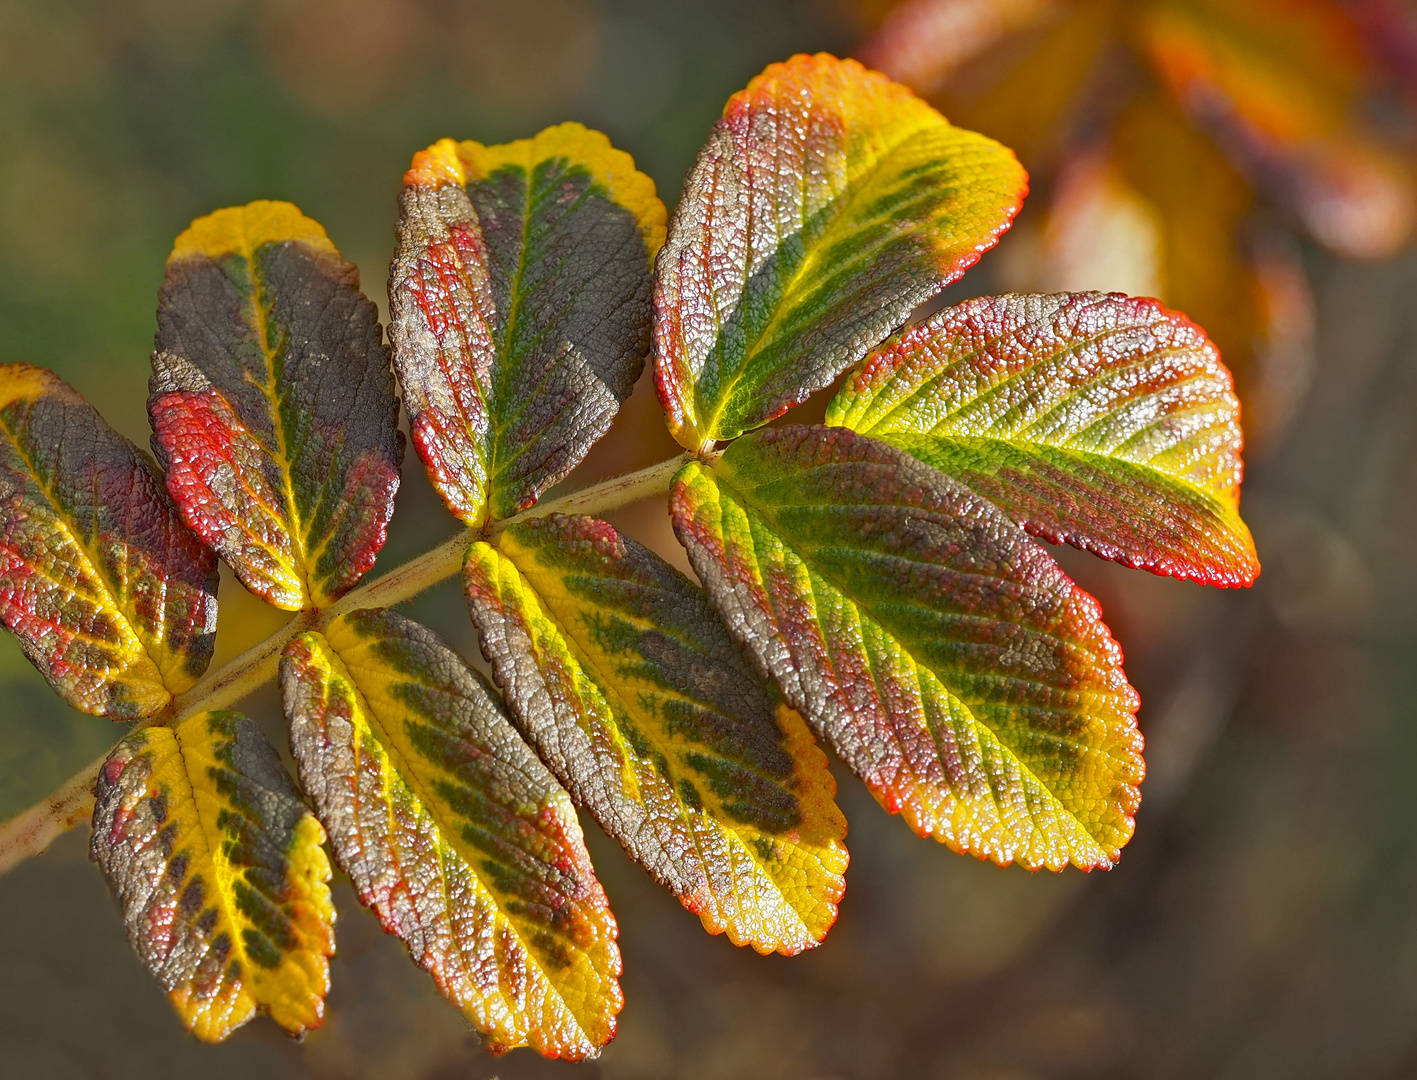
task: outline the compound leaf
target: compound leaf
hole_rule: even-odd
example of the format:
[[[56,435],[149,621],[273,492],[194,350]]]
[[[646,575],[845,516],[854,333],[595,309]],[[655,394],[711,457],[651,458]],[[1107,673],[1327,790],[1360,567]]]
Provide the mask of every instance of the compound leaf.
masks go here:
[[[222,555],[245,585],[268,602],[288,610],[324,606],[351,588],[372,566],[385,538],[404,454],[394,384],[376,308],[359,290],[358,270],[343,260],[322,227],[288,203],[262,201],[201,217],[176,240],[161,293],[149,401],[155,448],[166,471],[168,488],[190,526]]]
[[[429,629],[384,610],[362,610],[337,618],[324,633],[305,633],[286,646],[280,675],[300,779],[329,831],[337,862],[349,875],[360,897],[479,1030],[493,1052],[529,1044],[548,1057],[592,1057],[613,1035],[621,1001],[616,923],[589,861],[576,813],[566,793],[518,736],[496,694]]]
[[[1131,834],[1143,767],[1134,715],[1138,702],[1095,601],[1070,581],[1044,549],[993,506],[950,478],[890,446],[840,428],[812,427],[767,429],[736,440],[713,466],[693,461],[680,471],[670,496],[675,530],[730,631],[746,646],[888,811],[901,813],[919,834],[935,836],[956,850],[1032,868],[1109,867]]]
[[[819,942],[831,927],[843,889],[845,821],[834,803],[835,783],[802,718],[776,701],[724,631],[699,588],[658,557],[604,523],[590,518],[554,515],[509,526],[494,543],[475,543],[467,555],[463,582],[484,649],[528,737],[575,798],[659,881],[671,889],[708,930],[764,952],[796,953]]]
[[[1110,293],[982,297],[942,311],[869,356],[829,406],[826,420],[899,447],[962,482],[1000,507],[1031,533],[1137,567],[1215,585],[1249,585],[1259,570],[1252,539],[1238,512],[1241,434],[1231,378],[1211,343],[1190,321],[1153,301]]]
[[[162,478],[144,453],[108,426],[99,414],[54,373],[25,364],[0,365],[0,618],[18,637],[25,653],[64,700],[87,713],[126,720],[159,712],[178,693],[194,684],[210,662],[216,629],[218,576],[215,557],[187,530],[163,489]]]
[[[394,358],[406,396],[413,438],[431,479],[451,510],[471,526],[521,511],[570,471],[607,429],[639,376],[649,346],[650,268],[664,238],[665,211],[650,179],[599,133],[570,122],[544,130],[534,138],[495,147],[444,139],[415,157],[401,197],[397,247],[390,285]]]
[[[304,804],[270,744],[250,720],[236,712],[204,712],[190,716],[171,728],[152,727],[130,733],[113,752],[99,776],[91,850],[119,901],[131,944],[165,989],[188,1028],[203,1041],[218,1042],[261,1010],[293,1035],[321,1025],[328,986],[328,957],[334,953],[334,911],[329,892],[330,867],[323,848],[324,831]]]
[[[1026,192],[1026,174],[1010,151],[985,137],[952,126],[908,89],[855,63],[821,54],[772,65],[729,101],[685,183],[655,275],[655,379],[672,434],[692,451],[761,425],[827,384],[905,320],[913,308],[962,274],[1008,227]]]

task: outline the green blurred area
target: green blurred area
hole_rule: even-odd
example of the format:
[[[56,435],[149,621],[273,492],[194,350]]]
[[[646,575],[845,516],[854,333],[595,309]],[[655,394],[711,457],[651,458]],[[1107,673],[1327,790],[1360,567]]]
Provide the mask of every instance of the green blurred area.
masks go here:
[[[1309,403],[1286,442],[1250,464],[1244,507],[1266,568],[1255,590],[1227,594],[1123,570],[1066,550],[1059,558],[1102,602],[1141,694],[1149,771],[1135,839],[1111,874],[1032,875],[976,862],[914,837],[839,771],[853,861],[839,923],[822,947],[799,958],[759,957],[714,937],[589,825],[587,839],[622,929],[626,1000],[620,1035],[596,1064],[545,1063],[525,1050],[495,1060],[337,877],[338,945],[327,1025],[298,1046],[259,1020],[216,1049],[191,1041],[132,952],[79,832],[0,880],[0,1077],[525,1078],[957,1078],[967,1080],[1417,1076],[1417,664],[1417,304],[1417,258],[1353,267],[1307,254],[1319,296],[1320,367]],[[847,49],[856,31],[830,4],[758,0],[106,0],[0,0],[0,357],[53,367],[140,444],[156,294],[171,241],[195,215],[256,198],[287,198],[322,222],[382,305],[399,181],[412,153],[444,135],[498,142],[571,118],[605,130],[653,176],[669,204],[723,100],[766,63],[803,49]],[[0,818],[33,802],[116,739],[122,728],[63,708],[5,635],[0,645]],[[573,483],[661,459],[672,449],[644,380],[617,431],[593,453]],[[411,457],[382,569],[427,548],[454,529]],[[218,662],[265,636],[282,621],[224,575]],[[446,583],[407,608],[474,659],[476,644],[456,587]],[[674,557],[663,506],[643,504],[614,521]],[[247,706],[282,746],[276,695],[267,692]],[[963,288],[990,289],[988,258]]]

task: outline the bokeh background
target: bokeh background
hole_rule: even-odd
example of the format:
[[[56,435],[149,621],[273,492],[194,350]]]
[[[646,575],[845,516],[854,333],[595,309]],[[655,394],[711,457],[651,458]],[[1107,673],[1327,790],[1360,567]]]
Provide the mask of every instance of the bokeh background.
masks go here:
[[[1279,230],[1296,304],[1269,313],[1298,351],[1276,362],[1286,409],[1248,454],[1244,504],[1265,569],[1254,589],[1228,594],[1120,569],[1068,550],[1058,557],[1102,602],[1142,697],[1149,772],[1135,838],[1111,873],[1036,874],[984,865],[917,838],[838,771],[852,857],[840,920],[823,946],[799,958],[761,957],[713,937],[587,823],[588,842],[621,925],[626,1001],[618,1037],[594,1064],[544,1062],[526,1050],[494,1059],[337,877],[338,947],[326,1026],[298,1045],[258,1020],[215,1049],[191,1040],[131,951],[80,830],[0,880],[0,1075],[9,1080],[130,1077],[423,1078],[802,1078],[1402,1078],[1417,1075],[1417,256],[1393,242],[1380,260],[1347,260],[1306,235],[1301,213],[1257,187],[1250,195],[1261,236]],[[324,224],[382,306],[399,180],[413,152],[446,135],[496,143],[569,118],[603,129],[654,178],[669,205],[724,99],[767,63],[804,49],[849,52],[881,25],[885,3],[775,0],[0,0],[0,358],[56,369],[135,441],[146,444],[145,391],[157,289],[172,240],[194,216],[256,198],[290,199]],[[68,711],[0,634],[0,820],[32,803],[117,739],[122,727]],[[1048,276],[1062,160],[1043,144],[1020,149],[1041,182],[1018,230],[949,293],[954,299]],[[579,485],[671,454],[650,386],[643,379],[617,428],[568,483]],[[454,531],[411,454],[383,567],[394,565]],[[216,662],[271,633],[281,618],[226,577]],[[471,658],[477,649],[454,583],[408,605]],[[614,515],[616,523],[680,562],[662,507],[649,502]],[[268,693],[247,706],[283,746],[277,699]],[[1393,155],[1407,154],[1401,108],[1383,115]],[[1282,20],[1309,0],[1254,0]],[[974,0],[973,9],[1018,14],[1029,2]],[[1254,334],[1235,343],[1236,357],[1264,352]],[[1230,182],[1250,191],[1243,158]]]

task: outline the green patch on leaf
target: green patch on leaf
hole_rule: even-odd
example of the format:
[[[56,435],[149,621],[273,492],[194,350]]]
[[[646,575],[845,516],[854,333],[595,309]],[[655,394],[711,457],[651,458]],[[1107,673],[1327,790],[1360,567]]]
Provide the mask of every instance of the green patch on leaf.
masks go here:
[[[202,1041],[219,1042],[260,1010],[293,1035],[320,1026],[329,983],[328,958],[334,951],[334,912],[329,891],[330,866],[323,850],[324,832],[304,804],[273,749],[251,720],[235,712],[204,712],[189,717],[172,728],[151,727],[127,735],[107,761],[98,782],[91,851],[119,901],[132,946],[165,989],[186,1026]]]
[[[840,428],[790,427],[758,432],[735,441],[713,467],[691,462],[679,473],[671,497],[675,529],[725,623],[887,809],[959,851],[1034,868],[1111,866],[1131,834],[1143,767],[1134,715],[1138,700],[1122,671],[1120,650],[1101,621],[1099,609],[1018,526],[962,485],[894,448]]]
[[[628,852],[714,932],[763,952],[795,953],[819,943],[835,919],[846,863],[845,822],[834,802],[835,784],[802,718],[780,704],[745,661],[695,585],[651,552],[594,518],[554,515],[508,526],[494,544],[475,543],[468,553],[463,582],[483,647],[526,735],[573,795]]]
[[[549,1057],[592,1057],[613,1035],[621,1001],[616,923],[591,866],[574,809],[567,794],[521,740],[496,695],[435,634],[410,620],[383,610],[363,610],[335,619],[324,633],[306,633],[288,644],[281,665],[281,681],[300,780],[329,832],[337,863],[348,873],[359,895],[476,1027],[494,1052],[528,1044]]]

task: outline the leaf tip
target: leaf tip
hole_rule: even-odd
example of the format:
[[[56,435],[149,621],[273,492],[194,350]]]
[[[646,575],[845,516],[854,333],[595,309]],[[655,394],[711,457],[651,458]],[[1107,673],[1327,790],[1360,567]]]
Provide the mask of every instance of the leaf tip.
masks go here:
[[[467,182],[467,172],[460,155],[458,142],[450,138],[442,138],[426,149],[416,153],[404,177],[404,185],[436,188],[451,184],[461,186]]]
[[[224,208],[194,220],[189,227],[178,236],[168,260],[169,264],[193,256],[204,256],[217,259],[229,254],[250,254],[263,245],[272,243],[297,242],[338,259],[338,253],[322,225],[302,213],[295,205],[285,201],[257,200],[242,206]]]
[[[43,368],[23,362],[0,364],[0,409],[17,401],[48,394],[67,395],[77,399],[76,394],[54,374]]]

